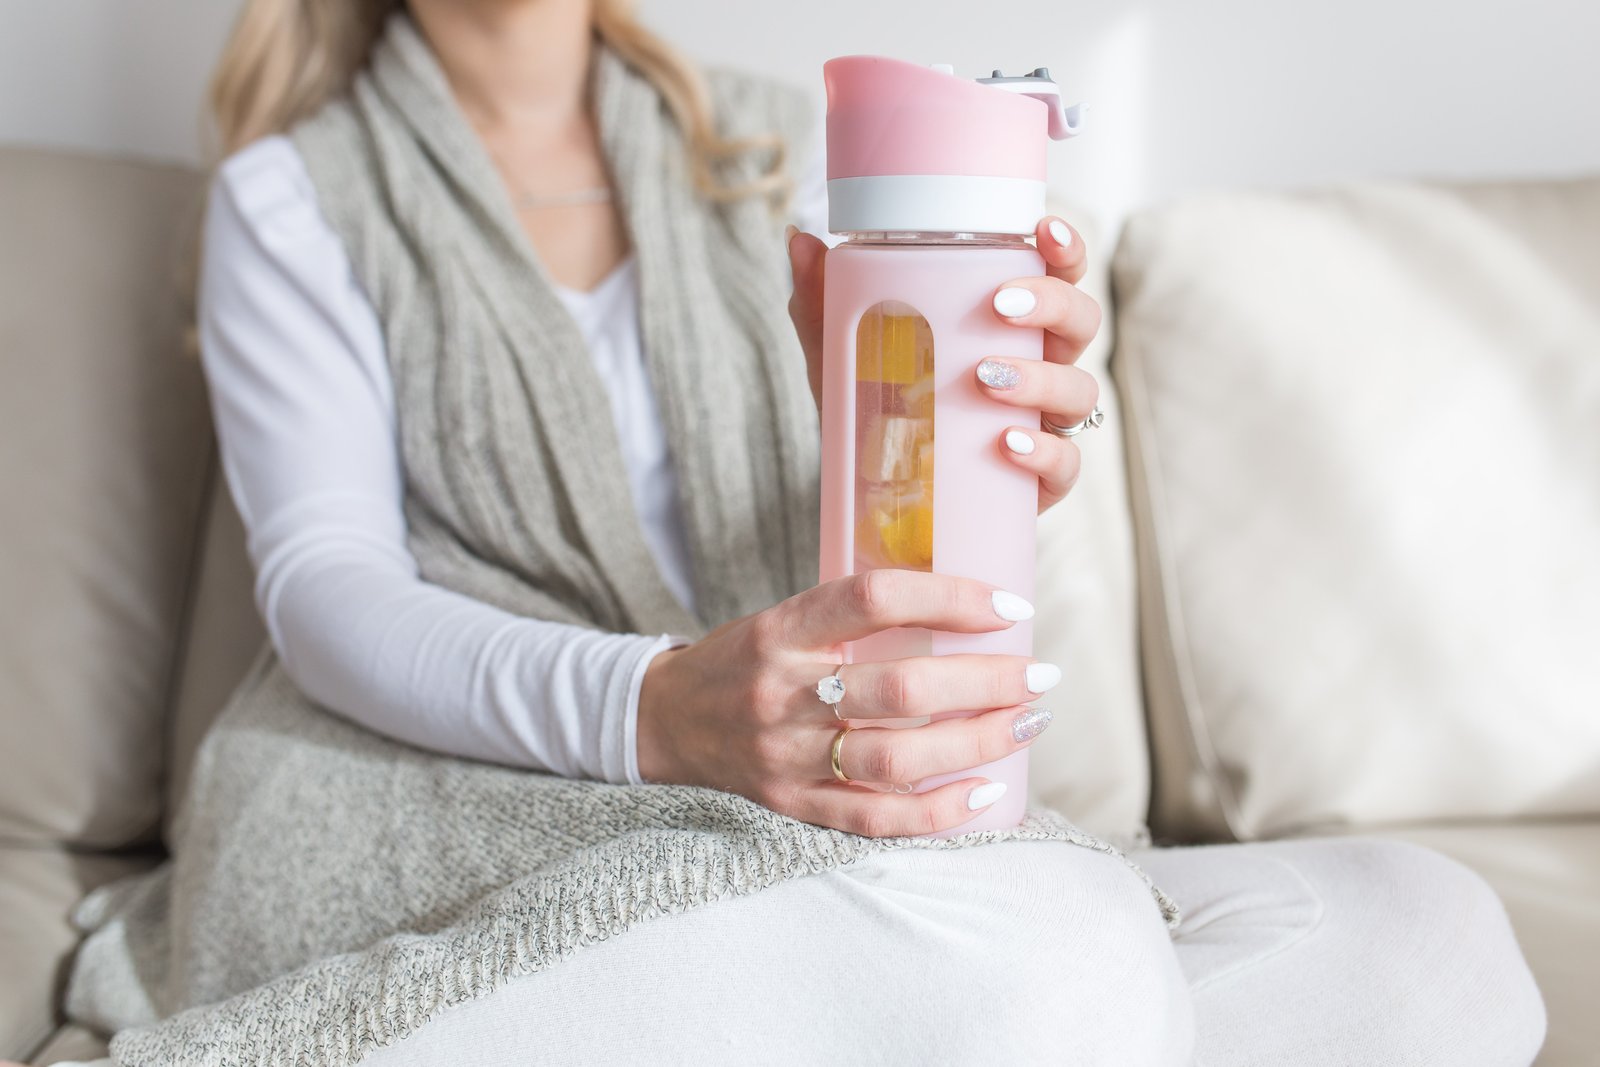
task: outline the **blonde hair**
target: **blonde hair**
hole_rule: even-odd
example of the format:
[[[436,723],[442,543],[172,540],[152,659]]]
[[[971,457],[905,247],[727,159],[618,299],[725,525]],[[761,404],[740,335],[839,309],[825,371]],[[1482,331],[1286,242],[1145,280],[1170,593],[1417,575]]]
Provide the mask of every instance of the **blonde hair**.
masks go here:
[[[210,84],[209,104],[221,155],[227,155],[260,138],[285,131],[345,90],[366,61],[389,15],[403,6],[405,0],[247,0]],[[636,19],[631,0],[594,0],[593,24],[596,35],[657,88],[687,142],[694,185],[702,195],[717,202],[764,194],[778,210],[793,191],[782,141],[776,134],[725,140],[717,134],[705,82],[693,63]],[[758,150],[772,152],[768,167],[752,179],[729,185],[718,177],[723,164]]]

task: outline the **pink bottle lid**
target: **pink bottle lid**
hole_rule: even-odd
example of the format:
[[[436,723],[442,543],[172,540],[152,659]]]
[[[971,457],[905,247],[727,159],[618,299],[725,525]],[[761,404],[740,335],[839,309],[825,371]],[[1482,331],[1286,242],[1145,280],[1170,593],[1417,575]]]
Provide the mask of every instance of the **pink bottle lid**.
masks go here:
[[[1030,233],[1044,212],[1047,140],[1073,137],[1081,130],[1082,106],[1063,107],[1057,85],[1043,67],[1022,77],[995,76],[974,81],[956,77],[946,68],[928,67],[884,57],[854,56],[833,59],[823,66],[827,93],[827,160],[832,232],[895,231]]]

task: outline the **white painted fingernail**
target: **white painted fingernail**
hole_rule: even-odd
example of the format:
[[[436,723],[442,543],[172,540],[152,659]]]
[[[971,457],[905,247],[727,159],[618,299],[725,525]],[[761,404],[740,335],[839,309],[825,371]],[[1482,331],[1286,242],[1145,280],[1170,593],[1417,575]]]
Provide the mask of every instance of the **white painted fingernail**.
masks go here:
[[[1003,796],[1007,789],[1006,782],[988,782],[970,791],[967,801],[968,810],[977,810],[988,806],[995,802]]]
[[[1036,298],[1030,290],[1018,287],[1008,287],[997,292],[993,301],[994,308],[1001,316],[1011,318],[1024,316],[1032,312],[1036,306]]]
[[[1019,430],[1008,430],[1004,437],[1005,444],[1010,451],[1020,455],[1030,455],[1035,451],[1036,443],[1026,432]]]
[[[1055,687],[1060,682],[1062,675],[1061,669],[1052,663],[1032,663],[1025,669],[1025,680],[1027,689],[1032,693],[1038,694],[1043,693]]]
[[[998,616],[1007,621],[1022,621],[1032,618],[1035,612],[1034,607],[1024,598],[1003,590],[994,590],[991,597],[994,611]]]
[[[1062,220],[1056,219],[1049,223],[1047,229],[1054,240],[1063,248],[1069,248],[1072,243],[1072,231]]]

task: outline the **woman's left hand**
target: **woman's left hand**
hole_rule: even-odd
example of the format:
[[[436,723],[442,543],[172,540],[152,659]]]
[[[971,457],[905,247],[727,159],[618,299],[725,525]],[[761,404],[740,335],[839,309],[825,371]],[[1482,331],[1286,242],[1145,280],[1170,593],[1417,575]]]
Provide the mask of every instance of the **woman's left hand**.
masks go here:
[[[1025,409],[1039,409],[1056,426],[1071,426],[1089,417],[1099,398],[1098,382],[1074,364],[1097,333],[1102,319],[1098,304],[1075,286],[1087,269],[1082,237],[1062,219],[1047,216],[1036,227],[1037,248],[1046,261],[1046,276],[1016,279],[998,287],[994,299],[995,313],[1012,325],[1045,330],[1044,361],[984,359],[973,369],[982,390],[997,402]],[[795,285],[788,307],[806,357],[811,388],[820,405],[825,244],[815,236],[789,228],[788,249]],[[1006,459],[1039,477],[1039,508],[1041,512],[1062,499],[1077,481],[1081,456],[1075,442],[1031,425],[1007,428],[995,445]]]

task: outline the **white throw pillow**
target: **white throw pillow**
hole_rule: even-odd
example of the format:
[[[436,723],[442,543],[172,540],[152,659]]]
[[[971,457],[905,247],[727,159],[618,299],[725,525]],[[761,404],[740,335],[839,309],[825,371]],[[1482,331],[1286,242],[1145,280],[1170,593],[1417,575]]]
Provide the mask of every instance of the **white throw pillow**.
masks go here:
[[[1117,378],[1134,427],[1131,458],[1140,547],[1147,692],[1155,753],[1154,825],[1158,835],[1255,838],[1325,825],[1600,812],[1600,180],[1468,186],[1378,183],[1324,193],[1211,195],[1141,216],[1129,224],[1113,266],[1118,306]]]

